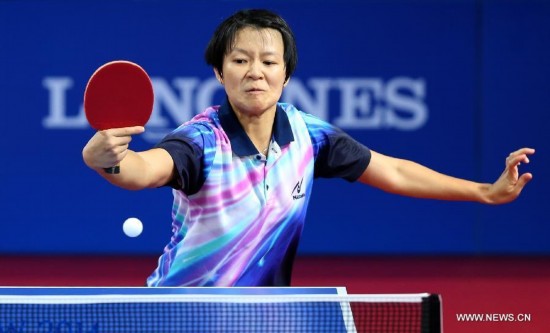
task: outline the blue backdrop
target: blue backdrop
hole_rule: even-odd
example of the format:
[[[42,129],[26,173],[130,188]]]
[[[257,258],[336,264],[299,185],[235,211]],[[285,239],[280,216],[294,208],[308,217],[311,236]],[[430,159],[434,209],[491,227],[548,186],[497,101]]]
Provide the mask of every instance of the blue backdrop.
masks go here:
[[[534,173],[534,180],[517,202],[502,206],[444,202],[397,197],[371,188],[338,180],[316,181],[300,253],[343,254],[550,254],[550,224],[545,209],[550,181],[547,172],[550,69],[550,3],[542,1],[340,1],[301,1],[271,1],[267,6],[283,15],[295,31],[299,52],[299,66],[282,99],[330,121],[376,151],[413,160],[450,175],[492,183],[502,171],[505,158],[515,148],[531,145],[538,150],[530,165],[522,168]],[[259,6],[254,1],[0,1],[0,180],[0,253],[160,253],[171,235],[171,194],[168,188],[131,192],[111,186],[83,164],[80,151],[93,133],[87,124],[82,109],[82,94],[88,78],[99,65],[115,59],[128,59],[140,64],[152,75],[156,95],[155,110],[145,134],[134,139],[132,148],[139,150],[152,146],[161,136],[208,105],[220,103],[224,93],[203,61],[203,51],[218,22],[238,9]],[[122,222],[133,215],[144,222],[144,234],[133,240],[122,234]]]

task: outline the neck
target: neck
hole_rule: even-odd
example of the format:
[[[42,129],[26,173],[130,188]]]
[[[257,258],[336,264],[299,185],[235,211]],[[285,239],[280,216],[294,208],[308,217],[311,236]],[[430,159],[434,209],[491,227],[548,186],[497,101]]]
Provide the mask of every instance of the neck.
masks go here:
[[[257,115],[251,115],[242,113],[235,110],[235,113],[242,127],[254,145],[260,153],[265,154],[271,140],[276,108],[271,109]]]

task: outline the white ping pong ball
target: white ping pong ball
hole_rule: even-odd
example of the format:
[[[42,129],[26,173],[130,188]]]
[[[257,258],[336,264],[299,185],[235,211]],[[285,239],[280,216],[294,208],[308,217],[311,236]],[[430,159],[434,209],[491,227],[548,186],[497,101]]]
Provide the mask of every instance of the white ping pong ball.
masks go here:
[[[142,233],[143,229],[143,225],[141,221],[137,218],[133,217],[129,217],[131,218],[126,219],[123,224],[123,230],[126,236],[131,237],[136,237],[140,235]]]

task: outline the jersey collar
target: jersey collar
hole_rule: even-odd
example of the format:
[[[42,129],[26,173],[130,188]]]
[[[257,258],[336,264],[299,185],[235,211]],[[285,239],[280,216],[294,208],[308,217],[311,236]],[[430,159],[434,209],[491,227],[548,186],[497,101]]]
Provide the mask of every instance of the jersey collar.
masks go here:
[[[218,113],[220,122],[231,143],[232,151],[237,155],[241,157],[258,154],[257,150],[244,130],[239,122],[237,117],[227,99],[220,107]],[[273,128],[273,139],[281,148],[294,140],[292,129],[287,114],[278,104],[277,106]]]

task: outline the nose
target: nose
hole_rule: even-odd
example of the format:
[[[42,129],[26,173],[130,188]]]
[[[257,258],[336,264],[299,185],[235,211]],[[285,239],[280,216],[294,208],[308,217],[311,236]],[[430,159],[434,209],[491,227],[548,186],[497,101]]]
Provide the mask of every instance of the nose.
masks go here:
[[[249,77],[256,80],[258,79],[262,79],[263,78],[263,74],[261,68],[261,63],[257,61],[252,61],[251,63],[250,61],[250,66],[248,72],[248,77]]]

